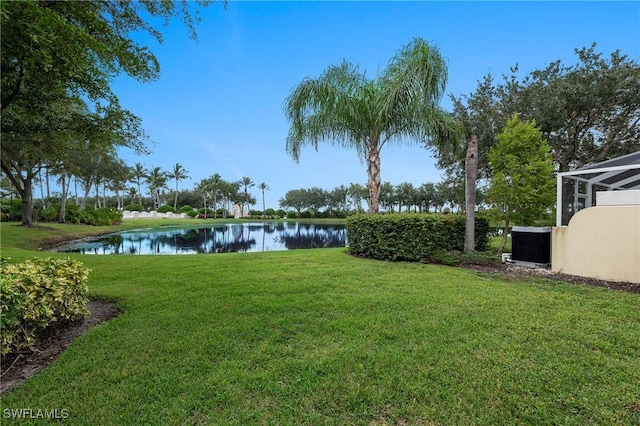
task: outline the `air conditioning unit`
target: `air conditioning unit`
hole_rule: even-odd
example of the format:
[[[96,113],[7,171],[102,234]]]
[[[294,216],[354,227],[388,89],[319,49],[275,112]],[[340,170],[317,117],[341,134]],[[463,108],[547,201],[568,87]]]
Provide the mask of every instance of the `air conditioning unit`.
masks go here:
[[[520,266],[535,268],[548,268],[551,264],[551,227],[513,227],[511,232],[512,244],[511,263]]]

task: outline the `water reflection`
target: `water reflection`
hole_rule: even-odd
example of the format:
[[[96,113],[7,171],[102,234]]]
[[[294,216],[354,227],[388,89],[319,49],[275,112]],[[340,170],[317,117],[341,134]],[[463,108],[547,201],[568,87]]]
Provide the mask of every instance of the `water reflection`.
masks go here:
[[[266,222],[264,223],[245,223],[218,225],[199,228],[149,229],[123,232],[77,242],[57,248],[56,251],[89,254],[184,254],[263,251],[332,247],[344,247],[346,240],[346,230],[344,225],[332,225],[290,222]]]

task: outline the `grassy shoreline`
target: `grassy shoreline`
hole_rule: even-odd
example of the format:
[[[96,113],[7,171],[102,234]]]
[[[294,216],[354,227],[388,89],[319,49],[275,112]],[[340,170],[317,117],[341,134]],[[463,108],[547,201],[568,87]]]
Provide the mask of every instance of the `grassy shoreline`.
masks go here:
[[[55,364],[1,399],[0,408],[67,409],[67,424],[518,424],[637,424],[640,420],[640,298],[635,294],[541,280],[515,283],[461,269],[434,265],[380,262],[350,257],[343,248],[277,252],[133,257],[62,255],[82,260],[92,271],[88,282],[92,296],[119,300],[125,314],[96,328],[74,342]],[[52,230],[12,228],[2,223],[2,255],[17,260],[44,254],[26,247],[51,237]],[[70,231],[53,226],[61,234]]]

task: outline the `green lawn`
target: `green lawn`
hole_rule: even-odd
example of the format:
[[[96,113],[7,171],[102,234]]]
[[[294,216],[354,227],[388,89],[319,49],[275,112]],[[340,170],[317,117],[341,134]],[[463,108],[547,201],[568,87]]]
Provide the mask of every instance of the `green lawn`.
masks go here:
[[[125,314],[96,328],[74,342],[55,364],[2,398],[1,408],[66,409],[69,416],[64,423],[81,425],[190,424],[419,424],[496,424],[640,425],[640,297],[635,294],[540,280],[516,282],[445,266],[373,261],[349,256],[343,248],[281,252],[172,256],[75,256],[92,269],[88,284],[93,297],[117,298]],[[44,254],[27,250],[45,236],[42,230],[25,229],[2,223],[2,254],[14,260]]]

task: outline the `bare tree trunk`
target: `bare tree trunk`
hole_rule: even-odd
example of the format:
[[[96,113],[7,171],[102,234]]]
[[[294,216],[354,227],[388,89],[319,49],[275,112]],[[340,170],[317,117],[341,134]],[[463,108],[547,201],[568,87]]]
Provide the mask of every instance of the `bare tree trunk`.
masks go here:
[[[60,181],[62,193],[61,194],[61,206],[59,220],[60,223],[65,223],[66,219],[66,209],[67,197],[67,193],[66,174],[63,172],[60,177]]]
[[[42,168],[39,169],[38,175],[40,182],[40,189],[41,197],[43,204],[43,208],[46,208],[46,202],[47,202],[44,195],[44,184],[45,186],[44,180],[42,176]]]
[[[380,161],[379,152],[377,148],[377,140],[371,142],[371,146],[367,160],[367,170],[369,182],[369,213],[374,214],[379,213],[379,203],[380,181]]]
[[[46,187],[46,194],[47,200],[46,205],[48,208],[48,204],[50,199],[50,179],[49,166],[47,165],[45,165],[45,169]]]
[[[94,209],[100,208],[100,202],[99,185],[99,181],[96,181],[95,184],[95,194],[94,205]]]
[[[465,196],[466,222],[465,243],[464,252],[469,253],[475,250],[475,216],[476,194],[476,185],[478,162],[478,154],[477,137],[473,135],[467,149],[465,164]]]
[[[497,252],[498,257],[502,254],[507,243],[510,221],[508,217],[505,221],[502,238],[501,244]]]
[[[33,226],[33,203],[32,182],[32,178],[28,178],[23,180],[22,181],[23,188],[17,188],[22,200],[22,226]]]

